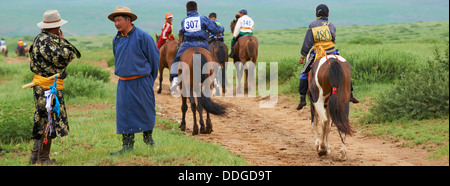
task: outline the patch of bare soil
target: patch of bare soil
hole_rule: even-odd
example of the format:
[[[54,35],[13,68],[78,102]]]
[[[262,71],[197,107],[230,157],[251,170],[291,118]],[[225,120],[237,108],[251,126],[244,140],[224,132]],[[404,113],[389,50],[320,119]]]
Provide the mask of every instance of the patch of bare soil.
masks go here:
[[[30,61],[30,59],[25,57],[21,57],[11,58],[9,57],[7,58],[3,61],[7,64],[23,63],[29,63]]]

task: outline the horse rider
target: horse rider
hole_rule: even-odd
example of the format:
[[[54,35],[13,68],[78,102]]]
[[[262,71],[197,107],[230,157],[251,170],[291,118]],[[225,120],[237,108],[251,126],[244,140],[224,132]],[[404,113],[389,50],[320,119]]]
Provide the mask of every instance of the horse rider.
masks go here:
[[[4,49],[6,52],[7,46],[6,48],[6,43],[3,37],[0,41],[0,51],[1,53]]]
[[[19,56],[23,56],[25,55],[24,52],[24,43],[22,39],[18,39],[20,40],[18,41],[16,49],[19,53],[18,52]]]
[[[215,35],[211,33],[210,33],[208,38],[207,39],[209,44],[210,44],[216,40],[224,42],[223,35],[224,37],[223,33],[217,34],[219,35]],[[209,14],[209,19],[210,19],[215,22],[218,26],[221,26],[221,24],[217,19],[217,14],[213,12]]]
[[[239,11],[239,15],[240,17],[236,23],[233,34],[233,39],[231,43],[231,51],[229,57],[232,58],[234,57],[234,47],[236,43],[241,36],[248,35],[253,35],[254,25],[254,21],[246,14],[248,13],[246,9],[242,9]]]
[[[329,12],[327,5],[323,4],[319,4],[316,9],[316,15],[317,19],[310,24],[304,39],[303,45],[301,51],[301,57],[299,61],[300,65],[304,63],[304,59],[308,54],[312,47],[314,46],[314,50],[311,54],[311,56],[304,66],[303,70],[301,72],[299,88],[300,98],[300,103],[296,109],[301,110],[306,104],[306,95],[308,87],[308,74],[314,61],[319,59],[327,55],[333,55],[331,54],[339,55],[339,51],[335,47],[336,29],[335,25],[328,20]],[[359,101],[351,94],[350,102],[355,103],[359,103]],[[351,89],[353,92],[353,87]]]
[[[172,13],[166,13],[165,16],[166,21],[162,30],[161,35],[161,36],[158,42],[157,47],[159,49],[166,43],[171,40],[173,40],[175,39],[173,33],[173,24],[172,26],[173,17]]]
[[[200,16],[197,11],[198,11],[197,4],[195,1],[189,1],[186,5],[187,16],[182,22],[182,29],[179,31],[184,34],[184,41],[181,45],[173,62],[171,69],[171,76],[173,79],[170,89],[172,91],[176,89],[179,84],[178,75],[178,63],[183,52],[188,49],[192,47],[201,47],[207,49],[209,52],[209,45],[207,41],[207,30],[211,33],[216,35],[224,32],[223,26],[219,26],[213,21],[205,16]]]

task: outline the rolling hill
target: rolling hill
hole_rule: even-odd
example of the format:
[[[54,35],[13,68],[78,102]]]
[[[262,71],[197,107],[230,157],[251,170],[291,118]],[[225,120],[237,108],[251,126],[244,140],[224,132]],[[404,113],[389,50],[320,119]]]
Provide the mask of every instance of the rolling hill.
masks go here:
[[[85,36],[103,34],[115,34],[115,29],[113,25],[106,17],[113,11],[115,6],[128,6],[138,15],[138,19],[135,23],[150,33],[159,33],[164,22],[164,14],[171,11],[174,15],[174,31],[180,28],[179,24],[185,16],[185,1],[175,0],[160,1],[152,0],[140,1],[136,0],[122,1],[100,0],[93,1],[89,0],[22,0],[14,1],[0,0],[1,9],[0,14],[0,36],[34,35],[40,31],[36,24],[42,20],[43,12],[50,9],[56,9],[60,11],[62,18],[70,22],[62,28],[67,35],[75,35]],[[322,2],[330,6],[330,18],[336,26],[387,24],[411,22],[449,20],[449,0],[434,0],[430,1],[418,0],[388,0],[370,1],[350,0],[334,1],[326,0]],[[238,0],[216,1],[198,0],[200,15],[207,15],[211,12],[216,12],[219,20],[229,32],[228,24],[242,7],[248,9],[249,15],[256,21],[256,29],[260,30],[277,29],[290,29],[308,26],[309,23],[315,19],[315,7],[320,3],[307,1],[288,0],[284,1],[274,0],[248,0],[244,1]]]

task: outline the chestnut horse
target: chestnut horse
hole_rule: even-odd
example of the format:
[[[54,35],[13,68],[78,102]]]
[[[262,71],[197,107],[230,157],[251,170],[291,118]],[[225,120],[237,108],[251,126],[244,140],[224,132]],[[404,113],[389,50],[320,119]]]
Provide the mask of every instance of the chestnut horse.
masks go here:
[[[249,70],[253,71],[256,66],[257,59],[258,53],[258,39],[252,35],[250,35],[240,36],[234,47],[234,55],[233,57],[237,73],[238,83],[238,84],[237,92],[239,92],[241,88],[241,79],[243,74],[244,66],[245,66],[247,61],[252,61],[255,65]],[[248,84],[248,69],[245,69],[244,92],[247,93],[249,89]],[[236,15],[236,19],[231,22],[230,26],[232,33],[233,34],[235,26],[239,17],[240,16]],[[241,62],[242,64],[242,69],[239,64],[240,63],[236,64],[236,62]]]
[[[213,75],[212,63],[212,59],[209,51],[203,48],[199,47],[193,47],[186,50],[180,57],[180,61],[178,65],[182,65],[180,63],[186,64],[189,69],[190,73],[182,72],[183,68],[178,70],[179,78],[181,78],[180,86],[182,91],[181,98],[182,96],[182,121],[179,127],[181,131],[185,131],[186,127],[186,122],[185,120],[186,112],[188,108],[187,103],[187,99],[186,95],[189,95],[189,99],[191,104],[191,109],[193,113],[193,117],[194,121],[192,135],[197,135],[199,132],[196,115],[197,110],[199,114],[200,133],[205,134],[209,134],[213,131],[210,117],[210,113],[214,115],[218,115],[220,116],[225,114],[225,107],[213,102],[207,95],[206,97],[202,91],[197,97],[197,103],[196,105],[194,94],[194,88],[193,83],[199,81],[194,81],[194,71],[193,66],[195,55],[200,55],[202,70],[205,65],[212,65],[208,68],[212,70],[210,70],[209,74],[202,74],[200,83],[206,83],[206,79],[212,75]],[[207,116],[206,123],[206,129],[205,127],[202,112],[203,114],[203,107],[206,111]],[[189,85],[185,85],[183,89],[183,82],[189,82]],[[206,86],[204,87],[212,89],[212,86]],[[186,93],[189,91],[189,94]]]
[[[345,141],[346,135],[350,135],[354,132],[351,127],[349,121],[349,102],[351,90],[350,84],[351,76],[351,70],[349,62],[344,59],[343,57],[335,55],[328,55],[313,63],[308,80],[309,82],[309,96],[311,103],[311,116],[313,131],[315,142],[315,147],[320,157],[331,153],[328,136],[331,129],[331,124],[334,123],[338,130],[339,135],[341,139],[342,145],[340,156],[342,160],[346,160],[346,150]],[[322,125],[322,130],[321,137],[318,138],[319,133],[318,124]]]
[[[159,74],[160,72],[159,79],[159,84],[160,82],[159,88],[157,92],[159,94],[161,93],[162,89],[163,74],[164,68],[168,68],[170,72],[170,70],[174,59],[176,57],[177,51],[178,42],[175,40],[170,40],[162,46],[161,45],[160,52],[160,57]],[[155,34],[156,38],[156,41],[159,41],[159,36]],[[169,78],[170,82],[172,82],[172,78]]]

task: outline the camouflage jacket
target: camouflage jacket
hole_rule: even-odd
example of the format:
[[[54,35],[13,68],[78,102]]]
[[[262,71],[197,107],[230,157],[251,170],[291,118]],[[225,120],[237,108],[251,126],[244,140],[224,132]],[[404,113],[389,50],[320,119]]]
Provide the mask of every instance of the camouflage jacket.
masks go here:
[[[30,59],[31,57],[30,70],[34,73],[44,77],[49,77],[57,73],[61,74],[60,78],[65,79],[67,75],[66,66],[74,59],[75,55],[80,59],[81,55],[77,49],[64,38],[59,38],[59,36],[46,31],[47,30],[41,30],[41,33],[35,38],[33,43],[30,47]]]

